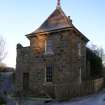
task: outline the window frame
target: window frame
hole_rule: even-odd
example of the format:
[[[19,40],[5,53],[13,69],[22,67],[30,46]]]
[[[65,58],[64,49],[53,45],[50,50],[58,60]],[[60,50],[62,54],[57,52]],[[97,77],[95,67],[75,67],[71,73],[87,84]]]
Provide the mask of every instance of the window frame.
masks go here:
[[[77,44],[78,48],[78,54],[81,58],[82,54],[81,47],[81,42],[78,42],[78,46]]]
[[[45,39],[45,49],[44,54],[47,55],[53,55],[54,54],[53,47],[53,41],[51,39],[47,39],[46,41]]]
[[[53,64],[46,64],[45,69],[45,82],[49,83],[53,82],[53,68],[54,70]],[[50,68],[52,70],[47,70]]]

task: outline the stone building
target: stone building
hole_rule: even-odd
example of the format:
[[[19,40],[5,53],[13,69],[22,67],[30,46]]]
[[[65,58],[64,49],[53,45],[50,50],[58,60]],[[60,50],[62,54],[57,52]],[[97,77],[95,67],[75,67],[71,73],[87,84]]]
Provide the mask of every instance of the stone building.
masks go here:
[[[80,94],[80,86],[85,79],[87,78],[86,63],[86,45],[89,40],[72,24],[72,19],[71,21],[70,16],[67,17],[63,11],[59,3],[58,4],[56,8],[53,12],[45,21],[40,27],[33,32],[25,36],[29,39],[31,45],[27,47],[23,47],[21,44],[17,44],[17,50],[16,79],[16,89],[19,93],[23,91],[27,93],[32,94],[37,97],[41,96],[50,97],[57,99],[62,99],[72,97],[73,95],[77,95]]]

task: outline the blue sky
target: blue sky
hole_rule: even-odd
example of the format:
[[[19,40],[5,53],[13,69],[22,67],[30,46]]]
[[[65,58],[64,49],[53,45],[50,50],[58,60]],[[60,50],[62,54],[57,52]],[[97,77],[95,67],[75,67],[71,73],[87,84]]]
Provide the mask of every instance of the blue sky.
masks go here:
[[[6,45],[8,53],[7,56],[3,62],[7,64],[9,66],[15,67],[16,63],[16,45],[17,43],[21,43],[23,46],[27,46],[29,45],[29,41],[28,40],[25,36],[26,34],[31,32],[33,31],[40,26],[43,21],[53,12],[56,7],[56,1],[58,0],[0,0],[0,36],[1,34],[4,38],[6,42]],[[99,46],[103,46],[101,47],[105,48],[105,5],[105,0],[61,0],[61,4],[62,8],[66,14],[67,16],[71,16],[72,21],[73,19],[73,24],[87,37],[89,38],[91,42]]]

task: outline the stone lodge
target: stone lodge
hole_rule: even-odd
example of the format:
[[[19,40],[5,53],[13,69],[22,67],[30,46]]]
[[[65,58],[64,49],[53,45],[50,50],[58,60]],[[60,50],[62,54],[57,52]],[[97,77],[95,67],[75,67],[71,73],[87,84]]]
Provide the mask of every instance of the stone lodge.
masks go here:
[[[91,87],[92,87],[91,83],[85,82],[85,83],[83,82],[87,80],[87,74],[88,70],[86,66],[86,45],[89,40],[89,39],[80,32],[72,23],[70,16],[67,17],[63,11],[59,3],[54,11],[38,29],[31,33],[25,36],[29,39],[31,45],[27,47],[23,47],[21,44],[17,44],[17,58],[16,63],[17,61],[16,68],[16,91],[22,93],[26,93],[33,96],[38,97],[50,97],[56,99],[65,99],[76,96],[87,94],[92,92],[93,91]]]

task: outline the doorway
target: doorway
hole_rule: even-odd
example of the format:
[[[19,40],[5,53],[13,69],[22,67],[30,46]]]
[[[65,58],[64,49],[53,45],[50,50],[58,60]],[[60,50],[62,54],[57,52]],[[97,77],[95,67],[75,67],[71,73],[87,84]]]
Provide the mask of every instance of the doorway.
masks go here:
[[[23,73],[23,90],[28,90],[29,88],[29,73]]]

